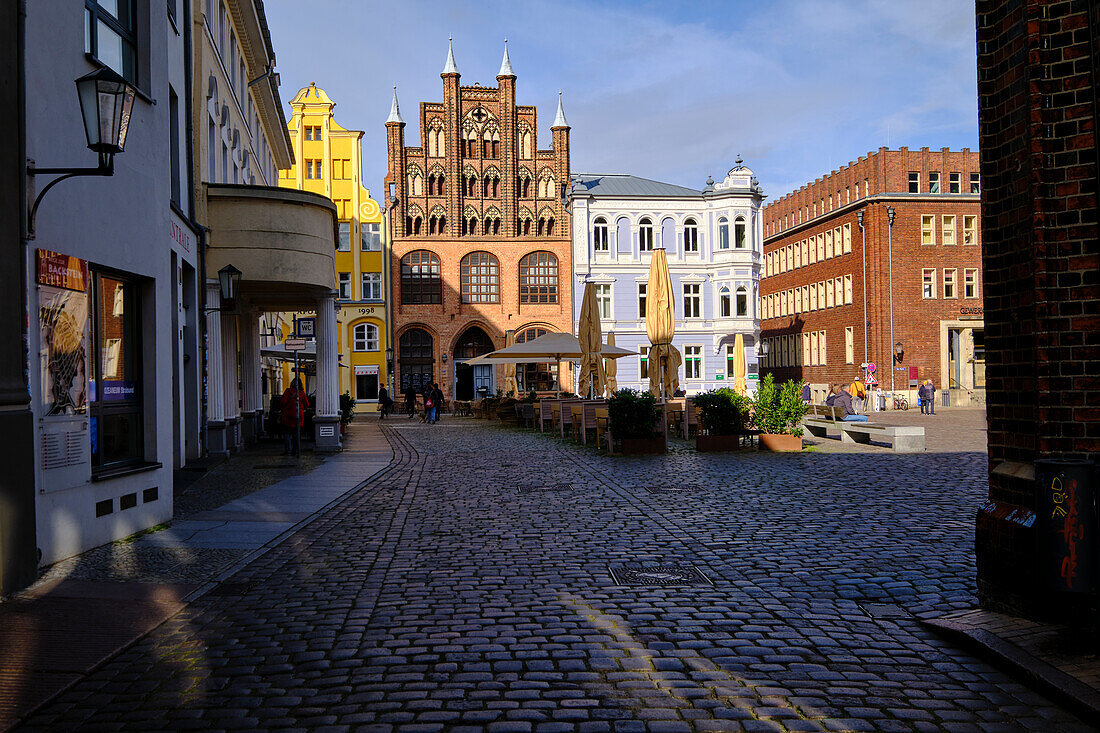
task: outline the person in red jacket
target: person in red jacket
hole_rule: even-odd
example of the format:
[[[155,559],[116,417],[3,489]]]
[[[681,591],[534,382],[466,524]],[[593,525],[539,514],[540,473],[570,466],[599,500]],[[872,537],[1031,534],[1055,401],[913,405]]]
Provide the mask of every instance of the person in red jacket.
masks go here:
[[[300,429],[304,422],[305,414],[309,405],[308,398],[303,389],[299,378],[295,378],[284,392],[282,396],[282,410],[280,418],[280,422],[284,429],[285,441],[285,448],[282,455],[300,455]]]

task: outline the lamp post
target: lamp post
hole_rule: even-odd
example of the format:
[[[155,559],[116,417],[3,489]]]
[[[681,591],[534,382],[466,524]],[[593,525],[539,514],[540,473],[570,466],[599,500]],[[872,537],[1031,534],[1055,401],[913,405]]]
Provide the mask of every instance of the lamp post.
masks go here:
[[[37,211],[45,194],[58,183],[69,178],[84,176],[113,176],[113,155],[124,151],[136,90],[121,76],[106,66],[75,80],[87,142],[87,147],[98,154],[98,167],[38,168],[31,162],[27,167],[27,175],[33,179],[36,175],[57,175],[36,196],[30,210],[27,226],[27,240],[35,237],[35,224]]]
[[[861,232],[862,242],[862,267],[863,271],[862,278],[863,322],[863,333],[864,347],[863,362],[865,365],[868,361],[868,327],[869,325],[867,317],[867,283],[866,260],[866,235],[864,223],[864,211],[860,210],[857,214],[857,220],[858,226]]]
[[[888,227],[888,253],[889,275],[889,293],[890,342],[894,343],[894,319],[893,296],[892,261],[892,229],[894,224],[896,213],[893,207],[887,207]],[[891,397],[892,399],[895,388],[895,376],[896,368],[893,363],[892,358],[891,373]]]
[[[218,271],[220,298],[223,303],[228,303],[224,307],[208,308],[203,309],[203,313],[233,311],[236,307],[235,302],[239,295],[239,289],[242,273],[239,269],[231,264],[227,264]]]

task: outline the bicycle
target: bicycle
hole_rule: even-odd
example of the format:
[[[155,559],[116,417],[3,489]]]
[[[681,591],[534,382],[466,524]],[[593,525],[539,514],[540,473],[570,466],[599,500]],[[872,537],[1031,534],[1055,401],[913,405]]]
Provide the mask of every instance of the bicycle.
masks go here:
[[[909,409],[909,403],[906,397],[896,394],[892,394],[893,400],[893,410],[900,410],[904,411]]]

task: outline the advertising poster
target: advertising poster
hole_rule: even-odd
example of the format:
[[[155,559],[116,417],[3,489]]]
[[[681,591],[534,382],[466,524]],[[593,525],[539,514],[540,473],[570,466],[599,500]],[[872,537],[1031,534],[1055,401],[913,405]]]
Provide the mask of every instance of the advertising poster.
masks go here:
[[[37,256],[37,270],[40,341],[40,361],[44,414],[48,416],[86,413],[88,398],[88,299],[87,290],[88,274],[86,262],[77,258],[38,249]]]

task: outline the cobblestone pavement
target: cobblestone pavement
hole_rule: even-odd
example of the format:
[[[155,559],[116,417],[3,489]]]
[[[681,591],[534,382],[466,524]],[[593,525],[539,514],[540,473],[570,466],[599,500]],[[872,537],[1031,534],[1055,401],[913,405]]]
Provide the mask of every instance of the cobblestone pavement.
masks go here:
[[[671,454],[662,457],[612,458],[544,436],[468,420],[447,419],[437,426],[395,423],[384,429],[397,454],[389,470],[119,656],[28,721],[25,729],[302,728],[380,731],[692,731],[697,730],[1072,731],[1092,728],[995,669],[929,633],[910,616],[937,615],[974,605],[973,520],[986,483],[983,453],[871,454]],[[674,579],[678,566],[692,566],[710,581],[696,585],[615,585],[627,583]],[[654,565],[650,573],[623,578],[633,564]]]

